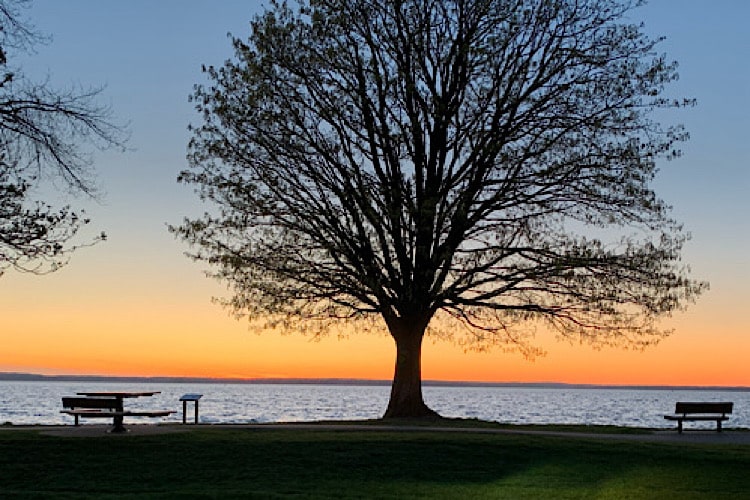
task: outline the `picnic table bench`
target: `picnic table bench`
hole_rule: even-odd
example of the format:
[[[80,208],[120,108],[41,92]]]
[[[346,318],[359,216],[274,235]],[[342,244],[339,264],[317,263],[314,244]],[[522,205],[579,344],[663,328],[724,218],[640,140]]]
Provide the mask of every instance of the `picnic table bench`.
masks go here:
[[[123,426],[123,420],[124,416],[135,417],[160,417],[167,416],[176,412],[171,410],[123,410],[123,397],[136,397],[156,394],[155,392],[147,393],[129,393],[119,392],[92,397],[62,397],[62,404],[64,409],[60,412],[74,416],[74,423],[78,427],[80,417],[93,418],[113,418],[113,425],[112,432],[125,432],[126,430]]]
[[[717,432],[721,432],[722,428],[722,421],[729,420],[727,414],[732,413],[733,407],[733,402],[676,402],[675,415],[664,415],[665,419],[678,422],[678,433],[682,433],[683,427],[683,421],[716,421],[717,425]]]

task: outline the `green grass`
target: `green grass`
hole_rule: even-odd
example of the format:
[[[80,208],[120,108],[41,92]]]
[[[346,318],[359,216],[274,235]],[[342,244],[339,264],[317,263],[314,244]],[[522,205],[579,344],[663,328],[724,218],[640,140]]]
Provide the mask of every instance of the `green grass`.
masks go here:
[[[312,430],[231,429],[223,428],[153,436],[108,436],[89,438],[68,438],[43,436],[34,431],[17,430],[0,432],[0,495],[4,498],[233,498],[474,498],[667,498],[750,498],[750,447],[652,443],[555,437],[419,431],[384,432]]]

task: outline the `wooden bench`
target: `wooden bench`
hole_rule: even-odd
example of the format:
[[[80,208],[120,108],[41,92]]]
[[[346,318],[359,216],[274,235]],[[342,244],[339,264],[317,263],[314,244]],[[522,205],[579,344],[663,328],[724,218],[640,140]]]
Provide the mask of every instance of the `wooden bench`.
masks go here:
[[[727,414],[732,413],[733,407],[733,402],[676,402],[675,415],[664,415],[665,419],[678,422],[678,432],[682,433],[683,428],[682,421],[716,421],[717,425],[717,432],[722,432],[722,421],[729,420]]]
[[[76,426],[79,426],[79,417],[94,418],[114,418],[114,426],[121,426],[123,417],[127,416],[142,417],[158,417],[167,416],[176,412],[169,410],[141,411],[124,411],[121,407],[122,403],[115,398],[95,397],[62,397],[62,404],[65,409],[60,412],[74,416]]]

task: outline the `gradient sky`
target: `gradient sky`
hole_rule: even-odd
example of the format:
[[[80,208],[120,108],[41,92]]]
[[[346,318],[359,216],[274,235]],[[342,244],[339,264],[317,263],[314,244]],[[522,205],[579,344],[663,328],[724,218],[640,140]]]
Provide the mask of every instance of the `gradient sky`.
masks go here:
[[[391,378],[395,351],[389,336],[368,335],[312,341],[302,336],[255,335],[209,299],[225,293],[225,286],[203,277],[201,266],[181,256],[185,247],[167,232],[166,225],[203,211],[191,189],[174,181],[185,164],[188,122],[199,123],[187,98],[194,83],[201,81],[201,64],[220,64],[232,54],[227,32],[246,37],[250,18],[261,9],[261,1],[154,0],[36,0],[26,16],[53,41],[22,60],[26,73],[43,79],[48,74],[53,85],[107,85],[102,100],[112,105],[118,121],[130,123],[131,151],[94,154],[103,201],[61,199],[85,208],[92,219],[90,234],[107,231],[108,242],[76,252],[68,266],[53,274],[40,277],[10,271],[0,278],[0,371],[178,376]],[[570,345],[541,334],[537,340],[548,354],[531,362],[514,353],[464,353],[459,347],[427,341],[423,353],[423,375],[425,379],[626,384],[750,385],[750,318],[750,222],[750,145],[750,29],[750,3],[745,0],[656,0],[632,14],[633,21],[644,20],[648,34],[667,36],[659,49],[680,63],[681,80],[670,88],[671,95],[698,98],[698,107],[666,116],[669,122],[684,123],[692,135],[681,159],[663,163],[655,186],[693,236],[683,254],[695,277],[711,282],[711,289],[689,310],[663,322],[676,333],[645,353]]]

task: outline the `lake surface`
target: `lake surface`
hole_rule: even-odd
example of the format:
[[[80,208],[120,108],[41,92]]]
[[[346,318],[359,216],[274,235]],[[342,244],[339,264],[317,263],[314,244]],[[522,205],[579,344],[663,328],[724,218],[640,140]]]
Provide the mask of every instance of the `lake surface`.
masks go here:
[[[202,423],[253,423],[372,419],[381,417],[387,405],[390,387],[383,385],[248,384],[123,383],[119,382],[60,382],[0,381],[0,423],[27,424],[72,424],[72,417],[60,413],[62,396],[74,395],[82,391],[113,391],[117,390],[162,391],[153,397],[126,400],[126,409],[175,409],[177,413],[162,419],[130,419],[131,422],[182,422],[182,404],[178,398],[185,393],[203,394],[200,404],[200,419]],[[674,424],[663,419],[663,415],[673,412],[676,401],[733,401],[735,409],[725,427],[750,428],[750,391],[726,390],[547,387],[427,386],[424,390],[425,402],[445,417],[462,417],[516,424],[580,424],[659,428],[672,428]],[[715,428],[715,423],[690,422],[688,428]],[[192,403],[188,403],[188,418],[193,419]],[[87,421],[102,423],[101,418]]]

